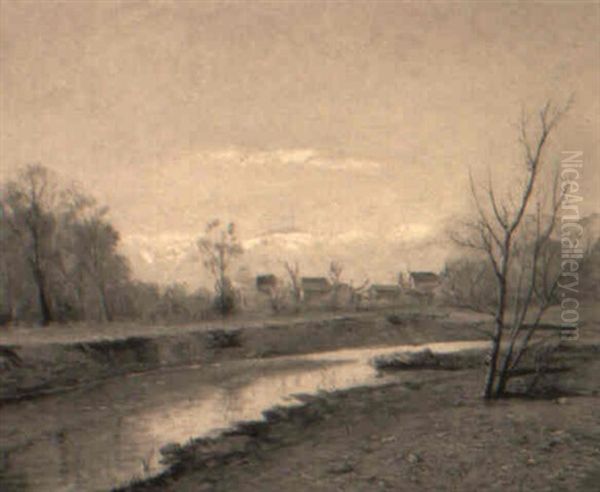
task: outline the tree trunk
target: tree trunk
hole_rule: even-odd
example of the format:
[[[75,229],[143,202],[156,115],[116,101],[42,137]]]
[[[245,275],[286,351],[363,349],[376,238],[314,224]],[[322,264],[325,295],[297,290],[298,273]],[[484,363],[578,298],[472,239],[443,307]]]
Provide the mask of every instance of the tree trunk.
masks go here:
[[[497,366],[501,343],[504,326],[504,316],[506,300],[506,282],[501,278],[499,288],[499,300],[494,333],[490,355],[489,366],[486,376],[483,396],[486,399],[496,398],[497,394],[494,390],[494,386],[496,381]]]
[[[497,321],[490,354],[488,370],[486,376],[483,397],[486,399],[490,399],[494,398],[494,385],[496,378],[497,363],[500,345],[500,335],[502,327]]]
[[[510,364],[512,360],[513,347],[513,343],[511,343],[507,350],[506,354],[503,359],[498,376],[498,382],[496,392],[497,396],[503,396],[506,390],[506,386],[508,382],[510,368]]]
[[[99,286],[99,289],[101,305],[102,310],[105,321],[110,322],[114,321],[113,320],[112,314],[108,306],[107,296],[105,290],[103,286]]]
[[[53,320],[53,318],[50,307],[49,300],[46,294],[45,289],[45,283],[44,276],[37,266],[34,273],[34,278],[36,286],[38,293],[38,300],[40,308],[42,319],[42,325],[45,326],[49,325]]]
[[[30,264],[38,293],[38,298],[42,319],[42,325],[45,326],[49,325],[53,320],[50,304],[45,288],[46,281],[44,272],[41,266],[40,239],[38,231],[34,225],[30,225],[30,229],[33,245],[33,256],[30,260]]]

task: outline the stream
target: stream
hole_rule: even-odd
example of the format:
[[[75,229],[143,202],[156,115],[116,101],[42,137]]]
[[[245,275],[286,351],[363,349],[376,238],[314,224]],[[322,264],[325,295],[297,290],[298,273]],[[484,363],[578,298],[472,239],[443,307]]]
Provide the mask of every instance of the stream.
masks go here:
[[[379,378],[368,361],[376,355],[402,351],[412,351],[428,347],[434,351],[446,352],[486,347],[485,342],[449,342],[417,346],[402,346],[356,349],[263,359],[234,361],[217,364],[158,370],[116,378],[88,387],[50,396],[7,404],[0,409],[0,491],[38,491],[49,492],[109,490],[133,479],[147,478],[162,471],[160,448],[169,443],[182,444],[195,437],[214,435],[240,421],[260,419],[263,411],[273,406],[298,404],[293,394],[309,394],[387,382],[385,378]]]

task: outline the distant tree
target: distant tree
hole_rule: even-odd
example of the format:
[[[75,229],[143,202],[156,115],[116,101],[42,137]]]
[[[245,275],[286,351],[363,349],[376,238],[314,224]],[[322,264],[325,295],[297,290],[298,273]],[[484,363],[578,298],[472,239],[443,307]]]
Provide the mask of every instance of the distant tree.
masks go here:
[[[495,301],[496,279],[493,269],[485,257],[476,256],[453,259],[446,263],[442,284],[442,294],[446,302],[454,306],[473,310],[482,313],[495,314]]]
[[[58,223],[57,214],[61,206],[61,196],[59,192],[56,179],[52,173],[44,167],[36,164],[28,166],[20,171],[16,179],[7,183],[3,189],[1,202],[3,237],[12,240],[27,264],[36,292],[42,322],[45,326],[56,319],[53,308],[51,280],[59,266],[61,259],[57,241]]]
[[[291,291],[291,288],[279,279],[277,279],[277,282],[269,287],[268,290],[269,301],[272,311],[277,314],[283,311],[286,305],[287,297],[288,292]]]
[[[0,313],[5,323],[22,320],[29,310],[29,300],[32,296],[34,286],[31,277],[30,268],[24,257],[18,236],[14,232],[11,228],[4,213],[0,213]],[[36,307],[36,316],[38,311]]]
[[[297,261],[292,264],[286,261],[284,264],[285,269],[288,275],[290,284],[290,291],[291,295],[294,305],[294,309],[297,311],[300,307],[303,300],[303,293],[300,275],[300,269],[299,265]]]
[[[172,322],[183,322],[191,320],[191,298],[185,285],[180,283],[174,283],[165,287],[163,291],[157,306],[157,314],[163,321]]]
[[[111,296],[116,300],[118,290],[124,290],[130,275],[128,263],[117,251],[119,234],[106,218],[107,209],[98,207],[94,199],[84,194],[72,185],[62,185],[53,173],[41,165],[31,165],[21,170],[15,179],[3,185],[0,203],[0,241],[3,253],[0,263],[0,289],[2,308],[9,311],[14,320],[30,319],[30,306],[35,306],[43,325],[51,322],[86,318],[92,303],[102,319],[110,321],[113,317]]]
[[[228,274],[229,267],[234,259],[240,256],[243,252],[242,247],[237,237],[234,223],[229,223],[226,227],[222,227],[218,219],[208,223],[206,228],[205,235],[197,241],[198,247],[204,258],[204,266],[209,270],[215,281],[216,306],[218,310],[223,316],[233,312],[236,306],[236,294],[234,286]]]
[[[343,271],[343,265],[339,262],[335,261],[331,261],[329,267],[328,277],[332,287],[331,307],[334,309],[338,309],[340,306],[340,292],[343,284],[341,279]]]
[[[125,315],[129,318],[138,319],[146,323],[154,323],[159,321],[159,311],[158,307],[161,300],[161,293],[160,286],[155,283],[136,281],[128,283],[124,292],[124,296],[127,300],[128,311]]]
[[[127,281],[129,277],[129,267],[126,258],[119,254],[117,250],[119,239],[119,232],[104,218],[108,209],[94,209],[91,214],[76,221],[71,224],[72,239],[71,244],[75,258],[76,274],[82,273],[88,278],[90,283],[96,291],[102,319],[110,322],[114,317],[109,296],[110,291]],[[84,283],[80,277],[78,281]]]
[[[562,110],[555,109],[548,103],[538,113],[538,123],[535,135],[531,136],[531,125],[524,117],[521,123],[520,134],[523,151],[522,181],[515,175],[513,191],[500,200],[489,178],[487,186],[478,189],[471,176],[471,191],[477,215],[475,219],[464,224],[464,228],[452,236],[459,245],[481,252],[486,258],[494,274],[496,297],[494,304],[494,330],[483,394],[485,399],[498,398],[505,394],[508,381],[515,372],[529,348],[542,316],[554,300],[560,273],[552,264],[556,255],[556,248],[551,238],[556,222],[557,213],[563,198],[556,168],[548,190],[542,180],[543,155],[548,139],[566,108]]]
[[[351,281],[350,287],[351,293],[350,304],[356,309],[360,308],[363,301],[367,293],[370,283],[370,279],[366,279],[359,285],[355,287]]]
[[[190,307],[191,321],[196,321],[205,319],[210,316],[210,311],[212,294],[211,294],[210,290],[201,287],[193,292],[190,297],[191,303]]]
[[[329,267],[329,271],[328,273],[329,279],[332,285],[337,285],[341,284],[341,279],[343,271],[343,265],[339,262],[335,261],[331,261]]]

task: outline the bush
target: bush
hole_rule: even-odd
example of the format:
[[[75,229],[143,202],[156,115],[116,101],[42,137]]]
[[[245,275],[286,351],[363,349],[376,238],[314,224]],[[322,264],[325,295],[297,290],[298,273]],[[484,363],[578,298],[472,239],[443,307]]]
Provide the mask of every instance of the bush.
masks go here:
[[[208,348],[215,349],[234,348],[242,346],[241,330],[231,330],[217,329],[208,332],[209,341],[208,342]]]

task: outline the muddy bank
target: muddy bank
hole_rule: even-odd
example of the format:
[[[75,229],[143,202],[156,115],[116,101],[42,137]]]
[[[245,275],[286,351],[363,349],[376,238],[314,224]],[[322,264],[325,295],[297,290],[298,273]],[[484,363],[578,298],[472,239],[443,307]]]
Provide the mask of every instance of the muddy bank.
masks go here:
[[[172,445],[162,451],[171,468],[158,477],[124,487],[119,491],[272,491],[391,490],[395,491],[486,490],[595,491],[599,474],[600,438],[598,431],[599,360],[587,351],[582,359],[571,353],[574,368],[570,377],[562,380],[563,390],[574,396],[542,399],[510,399],[485,405],[479,397],[482,373],[475,369],[447,372],[424,370],[411,373],[411,379],[378,387],[360,388],[312,397],[302,397],[302,406],[273,409],[265,413],[265,420],[241,424],[219,438],[194,440],[184,446]]]
[[[384,314],[368,313],[302,321],[278,322],[247,326],[241,325],[211,329],[204,326],[198,331],[191,331],[188,326],[181,332],[174,326],[172,333],[146,337],[138,335],[131,337],[60,343],[32,343],[0,346],[4,366],[0,372],[0,400],[5,401],[17,398],[27,398],[93,383],[114,376],[166,367],[213,363],[218,361],[249,358],[260,358],[368,346],[423,343],[459,340],[477,340],[485,338],[480,329],[466,323],[438,319],[430,316],[397,315],[391,323]]]
[[[470,368],[483,367],[485,363],[486,348],[465,350],[459,352],[439,353],[435,353],[428,348],[419,351],[387,354],[375,357],[371,362],[374,367],[381,371],[390,371],[422,369],[441,370],[449,371],[454,370],[462,370]]]

